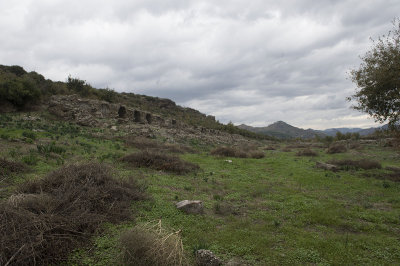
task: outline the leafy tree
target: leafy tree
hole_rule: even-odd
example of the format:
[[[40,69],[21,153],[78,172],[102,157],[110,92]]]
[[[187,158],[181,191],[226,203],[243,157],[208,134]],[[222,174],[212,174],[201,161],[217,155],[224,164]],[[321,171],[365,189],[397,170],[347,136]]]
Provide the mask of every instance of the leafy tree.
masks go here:
[[[356,84],[357,88],[356,93],[347,99],[357,101],[357,105],[353,106],[356,110],[368,113],[377,121],[382,123],[386,121],[393,127],[397,127],[400,117],[400,25],[400,19],[398,18],[393,20],[393,29],[386,35],[381,36],[376,40],[371,39],[372,43],[372,47],[362,58],[362,62],[358,69],[351,69],[350,74],[351,80]]]

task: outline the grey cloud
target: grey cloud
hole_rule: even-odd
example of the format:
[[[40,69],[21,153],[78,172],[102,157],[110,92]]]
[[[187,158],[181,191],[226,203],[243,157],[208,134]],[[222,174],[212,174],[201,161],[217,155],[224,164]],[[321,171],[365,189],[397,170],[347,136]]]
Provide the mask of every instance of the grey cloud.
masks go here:
[[[186,106],[197,108],[206,113],[213,114],[223,122],[248,123],[260,125],[277,120],[284,120],[300,126],[330,127],[329,123],[366,125],[374,123],[364,116],[350,109],[345,97],[351,94],[353,85],[346,79],[346,71],[360,63],[358,56],[368,49],[370,36],[378,36],[387,32],[392,27],[390,23],[400,9],[399,1],[310,1],[274,1],[270,0],[238,1],[187,1],[145,0],[129,1],[82,0],[60,1],[21,0],[0,2],[0,29],[4,37],[0,45],[0,63],[5,64],[18,64],[41,73],[52,79],[65,80],[68,74],[80,77],[97,87],[110,87],[118,90],[170,98]]]

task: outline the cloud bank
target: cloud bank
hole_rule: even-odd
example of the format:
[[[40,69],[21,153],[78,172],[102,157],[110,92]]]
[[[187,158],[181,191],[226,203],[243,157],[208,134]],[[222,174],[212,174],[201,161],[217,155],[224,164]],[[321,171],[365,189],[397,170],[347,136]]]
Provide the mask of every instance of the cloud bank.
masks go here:
[[[0,64],[20,65],[30,71],[34,70],[53,80],[65,80],[68,74],[84,79],[95,87],[108,87],[116,90],[169,98],[182,105],[191,107],[215,116],[222,122],[246,123],[255,126],[264,126],[280,119],[298,127],[320,129],[332,127],[365,127],[373,125],[374,121],[365,115],[350,109],[350,104],[344,100],[354,92],[354,86],[347,78],[346,71],[361,64],[358,56],[366,52],[370,46],[369,36],[375,38],[391,29],[391,22],[400,8],[400,1],[347,1],[341,0],[305,1],[184,1],[174,0],[135,1],[73,0],[69,1],[53,0],[22,0],[0,2],[0,30],[2,37],[0,44]]]

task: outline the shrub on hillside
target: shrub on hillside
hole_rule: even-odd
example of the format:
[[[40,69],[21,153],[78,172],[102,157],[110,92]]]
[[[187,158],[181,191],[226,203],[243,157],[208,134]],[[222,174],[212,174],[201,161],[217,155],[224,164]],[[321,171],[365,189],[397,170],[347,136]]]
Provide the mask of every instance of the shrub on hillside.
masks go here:
[[[3,78],[0,81],[0,100],[7,101],[18,107],[22,107],[29,103],[34,103],[40,100],[41,92],[37,86],[26,78],[13,79]]]
[[[318,153],[317,152],[312,150],[308,148],[304,149],[303,149],[297,152],[296,155],[299,156],[318,156]]]
[[[120,245],[122,252],[123,264],[126,265],[151,266],[156,265],[176,266],[185,265],[189,265],[183,246],[180,231],[174,231],[165,229],[161,224],[161,220],[155,224],[151,223],[138,225],[131,229],[122,233],[120,237]]]
[[[353,160],[349,159],[346,159],[342,160],[332,160],[327,163],[331,164],[336,165],[340,167],[342,170],[357,169],[366,169],[364,170],[373,169],[381,169],[382,167],[380,163],[376,161],[368,159]]]
[[[330,145],[327,151],[328,154],[341,153],[343,153],[347,151],[347,149],[345,145],[341,143],[334,143]]]
[[[247,158],[248,156],[248,154],[246,152],[236,149],[232,147],[227,147],[223,146],[225,147],[218,147],[214,149],[209,153],[212,155],[217,156],[232,157],[243,158]]]
[[[125,142],[127,146],[134,147],[143,150],[150,150],[165,151],[175,153],[183,153],[187,152],[192,153],[195,151],[193,149],[187,146],[182,145],[178,144],[166,144],[158,142],[158,141],[147,138],[141,137],[130,137],[130,136],[125,138]]]
[[[185,174],[196,170],[200,167],[196,164],[185,161],[176,156],[166,154],[154,151],[146,150],[124,156],[121,160],[133,166],[138,167],[146,167],[154,169],[159,170],[176,173],[177,174]]]
[[[0,158],[0,177],[5,177],[9,175],[10,174],[20,173],[25,172],[28,168],[25,164],[18,162],[9,161],[3,158]]]
[[[11,196],[8,200],[0,203],[0,264],[31,265],[35,264],[44,265],[63,264],[67,259],[69,252],[87,242],[95,232],[99,230],[99,225],[105,222],[118,222],[131,217],[130,207],[133,201],[145,199],[143,188],[132,178],[121,181],[112,177],[112,169],[103,165],[93,163],[91,164],[65,166],[51,173],[41,180],[35,180],[24,183],[17,189],[18,193]]]
[[[255,150],[257,151],[253,151],[249,152],[249,157],[252,158],[256,159],[260,159],[265,157],[265,153],[263,151]]]

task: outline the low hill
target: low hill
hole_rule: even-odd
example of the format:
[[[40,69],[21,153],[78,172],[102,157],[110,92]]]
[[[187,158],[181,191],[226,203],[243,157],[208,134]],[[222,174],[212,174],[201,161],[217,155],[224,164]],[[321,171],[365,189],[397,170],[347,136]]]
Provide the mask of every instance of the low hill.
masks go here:
[[[253,127],[242,124],[237,127],[244,129],[260,134],[271,136],[282,139],[298,138],[302,138],[307,139],[316,137],[314,135],[325,136],[322,132],[310,129],[305,130],[300,128],[295,127],[286,123],[282,121],[278,121],[266,127]]]

